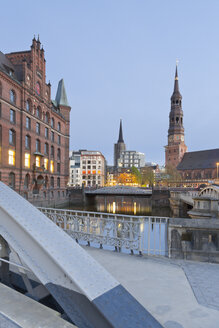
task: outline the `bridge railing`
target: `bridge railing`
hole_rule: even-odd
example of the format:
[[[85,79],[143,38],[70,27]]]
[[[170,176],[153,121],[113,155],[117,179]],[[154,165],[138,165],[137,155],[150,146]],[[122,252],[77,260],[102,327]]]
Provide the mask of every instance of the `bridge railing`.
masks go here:
[[[167,256],[168,251],[167,240],[167,224],[169,218],[165,217],[145,216],[134,216],[83,211],[65,210],[50,208],[40,208],[38,209],[65,231],[79,243],[112,250],[143,254],[150,254]]]

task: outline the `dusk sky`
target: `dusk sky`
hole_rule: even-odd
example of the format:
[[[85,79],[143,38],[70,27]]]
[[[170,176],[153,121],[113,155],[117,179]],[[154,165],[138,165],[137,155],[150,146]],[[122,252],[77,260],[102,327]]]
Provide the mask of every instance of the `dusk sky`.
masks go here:
[[[176,58],[179,58],[179,85],[183,100],[185,142],[189,151],[219,148],[219,0],[213,0],[165,0],[107,0],[17,1],[13,0],[1,2],[1,51],[5,53],[30,49],[33,36],[38,34],[44,47],[47,64],[47,79],[52,85],[52,95],[54,99],[59,79],[64,78],[68,99],[71,108],[70,150],[82,149],[101,150],[109,164],[113,164],[113,144],[118,140],[119,121],[122,117],[124,139],[128,150],[135,150],[146,153],[146,160],[164,164],[164,147],[167,143],[167,136],[170,105],[170,99],[173,89]]]

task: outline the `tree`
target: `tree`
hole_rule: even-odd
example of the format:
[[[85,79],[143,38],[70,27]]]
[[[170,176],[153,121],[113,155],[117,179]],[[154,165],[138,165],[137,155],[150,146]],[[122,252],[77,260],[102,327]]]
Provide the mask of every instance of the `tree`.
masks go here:
[[[120,173],[117,178],[117,182],[120,184],[125,185],[136,184],[136,180],[135,176],[131,173],[123,172],[125,173]]]
[[[137,183],[137,184],[141,185],[142,183],[142,176],[138,169],[134,166],[132,166],[131,171],[131,172],[135,178],[135,179]]]
[[[152,168],[150,167],[144,169],[144,173],[142,175],[142,184],[145,185],[149,185],[149,187],[152,187],[154,183],[154,172]]]

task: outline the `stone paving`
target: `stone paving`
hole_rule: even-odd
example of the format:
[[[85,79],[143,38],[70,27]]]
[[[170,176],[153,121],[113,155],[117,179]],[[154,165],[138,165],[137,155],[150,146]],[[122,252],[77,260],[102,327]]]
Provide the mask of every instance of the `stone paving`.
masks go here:
[[[184,261],[181,265],[191,286],[194,293],[198,302],[203,305],[213,309],[219,310],[219,264],[204,263]],[[218,326],[219,328],[219,323]]]

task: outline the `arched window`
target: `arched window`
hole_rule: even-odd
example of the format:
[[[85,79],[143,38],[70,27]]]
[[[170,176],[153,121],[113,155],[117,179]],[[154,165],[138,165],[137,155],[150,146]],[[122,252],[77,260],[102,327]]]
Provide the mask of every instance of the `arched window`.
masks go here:
[[[57,150],[57,160],[60,160],[61,158],[61,151],[59,147]]]
[[[36,109],[36,114],[37,118],[41,119],[42,113],[41,108],[38,106]]]
[[[51,177],[50,180],[50,184],[51,188],[54,188],[54,177]]]
[[[28,174],[25,175],[24,184],[24,186],[27,190],[29,188],[30,180],[30,175]]]
[[[60,178],[58,176],[57,181],[57,187],[60,188]]]
[[[54,128],[54,118],[51,118],[51,127]]]
[[[9,132],[9,144],[15,146],[16,134],[14,130],[12,129],[10,129]]]
[[[14,90],[10,90],[10,102],[15,104],[16,102],[16,95]]]
[[[10,172],[9,175],[9,186],[13,189],[15,189],[15,174],[12,172]]]
[[[58,122],[57,127],[58,131],[61,131],[61,124],[62,123]]]
[[[29,98],[26,102],[26,111],[30,112],[31,110],[31,102]]]

